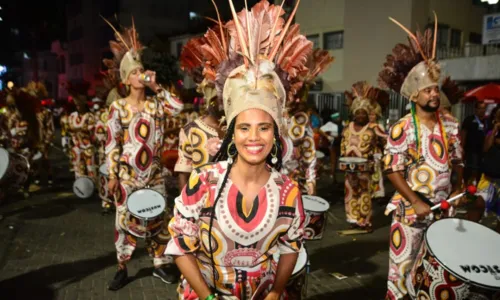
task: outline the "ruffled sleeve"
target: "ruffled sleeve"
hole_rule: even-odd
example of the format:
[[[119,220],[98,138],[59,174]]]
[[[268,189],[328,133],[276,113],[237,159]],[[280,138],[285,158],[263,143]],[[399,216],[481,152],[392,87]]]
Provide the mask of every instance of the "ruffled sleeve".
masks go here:
[[[183,104],[181,100],[177,97],[166,90],[165,89],[161,89],[156,95],[156,99],[163,105],[163,109],[167,114],[171,116],[175,116],[179,114],[183,109]]]
[[[191,174],[188,183],[184,188],[180,196],[175,199],[174,216],[170,221],[168,227],[171,237],[166,249],[165,254],[170,255],[183,255],[187,253],[194,253],[200,247],[200,238],[199,221],[201,209],[205,206],[206,199],[209,195],[209,188],[204,178],[206,174],[196,169]]]
[[[303,207],[302,197],[298,187],[295,183],[294,186],[286,197],[294,197],[295,208],[294,215],[292,222],[289,228],[286,233],[279,238],[278,243],[278,247],[281,254],[296,253],[300,251],[302,247],[305,221],[305,215]]]
[[[449,122],[452,123],[448,125],[445,129],[448,134],[448,145],[449,149],[448,150],[450,158],[450,161],[453,165],[464,166],[463,159],[463,152],[462,148],[458,122]]]

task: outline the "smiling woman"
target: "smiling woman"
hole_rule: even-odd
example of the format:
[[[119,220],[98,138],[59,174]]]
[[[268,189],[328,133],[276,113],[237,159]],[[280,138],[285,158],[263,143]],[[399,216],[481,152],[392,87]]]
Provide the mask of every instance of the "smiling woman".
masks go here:
[[[170,222],[169,227],[172,238],[165,252],[173,256],[183,276],[179,290],[179,299],[276,299],[301,298],[301,291],[296,294],[285,288],[297,262],[298,253],[301,252],[305,218],[300,191],[296,183],[280,173],[282,153],[280,138],[284,110],[287,94],[285,87],[290,79],[296,77],[304,65],[304,59],[312,50],[312,43],[299,33],[297,24],[289,30],[289,37],[282,48],[283,37],[287,35],[296,7],[287,23],[280,17],[284,12],[281,7],[269,4],[266,0],[262,0],[249,11],[244,10],[237,15],[230,0],[234,20],[209,30],[205,36],[211,37],[200,41],[205,54],[214,52],[218,54],[205,56],[200,63],[205,67],[203,73],[208,81],[214,82],[221,94],[228,127],[219,151],[214,158],[215,162],[198,168],[194,170],[181,194],[175,201],[174,216]],[[289,40],[294,40],[296,47],[285,47]],[[245,24],[238,23],[246,15]]]

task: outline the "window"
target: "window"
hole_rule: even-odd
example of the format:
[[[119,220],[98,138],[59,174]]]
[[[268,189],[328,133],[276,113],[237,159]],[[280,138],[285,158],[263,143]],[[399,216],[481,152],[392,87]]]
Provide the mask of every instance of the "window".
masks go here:
[[[460,48],[462,43],[461,44],[462,36],[462,31],[458,29],[451,29],[450,47],[453,48]]]
[[[315,34],[313,35],[309,35],[308,34],[307,39],[313,43],[313,49],[320,48],[320,43],[319,34]]]
[[[472,44],[482,44],[482,34],[477,33],[473,32],[472,31],[469,35],[469,42]]]
[[[438,24],[437,41],[437,46],[441,48],[443,47],[447,47],[448,46],[449,32],[449,26],[447,25],[442,24]],[[432,23],[432,28],[434,28],[434,26]]]
[[[68,37],[69,41],[73,41],[78,40],[82,38],[83,38],[83,27],[78,27],[71,30]]]
[[[324,33],[323,40],[323,48],[327,50],[331,50],[342,49],[343,47],[343,39],[344,31],[338,31],[336,32],[332,32]]]
[[[71,54],[70,57],[70,65],[75,66],[73,65],[78,65],[83,64],[84,59],[83,58],[83,54],[79,53],[75,53],[77,54]]]

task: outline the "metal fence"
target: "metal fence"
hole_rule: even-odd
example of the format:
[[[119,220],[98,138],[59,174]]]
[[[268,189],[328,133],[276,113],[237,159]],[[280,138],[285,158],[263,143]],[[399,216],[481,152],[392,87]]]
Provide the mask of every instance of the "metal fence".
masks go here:
[[[449,59],[467,57],[483,56],[496,55],[500,55],[500,45],[486,45],[474,44],[466,43],[464,46],[451,48],[447,47],[442,47],[437,49],[436,54],[438,60],[445,59]]]

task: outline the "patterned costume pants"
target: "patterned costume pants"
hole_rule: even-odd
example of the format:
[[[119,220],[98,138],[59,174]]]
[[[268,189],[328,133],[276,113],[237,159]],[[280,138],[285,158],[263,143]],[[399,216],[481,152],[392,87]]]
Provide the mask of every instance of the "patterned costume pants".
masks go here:
[[[75,178],[86,176],[90,177],[95,183],[96,175],[95,147],[81,148],[75,145],[71,150],[71,159],[75,174]]]
[[[406,279],[417,259],[423,240],[425,228],[425,225],[414,227],[406,225],[393,219],[391,226],[390,235],[389,264],[389,270],[387,286],[388,290],[386,295],[386,299],[410,299],[407,293],[406,283]]]
[[[131,181],[120,181],[120,190],[116,196],[115,240],[115,245],[117,253],[117,258],[119,263],[124,264],[130,260],[137,244],[137,237],[129,233],[127,229],[127,198],[132,192],[138,189]],[[171,216],[164,214],[164,221],[162,230],[155,236],[146,240],[148,253],[153,259],[153,263],[156,268],[162,265],[173,263],[173,257],[163,254],[171,237],[168,231],[168,223]],[[165,186],[160,174],[151,185],[151,188],[165,196]]]
[[[347,222],[363,227],[371,226],[372,208],[371,198],[370,177],[370,173],[346,172],[345,179],[345,206]]]
[[[371,175],[371,188],[372,198],[381,198],[385,196],[384,182],[383,178],[382,169],[382,163],[379,158],[378,160],[376,157],[374,165],[374,171]]]

